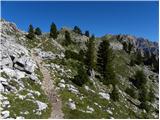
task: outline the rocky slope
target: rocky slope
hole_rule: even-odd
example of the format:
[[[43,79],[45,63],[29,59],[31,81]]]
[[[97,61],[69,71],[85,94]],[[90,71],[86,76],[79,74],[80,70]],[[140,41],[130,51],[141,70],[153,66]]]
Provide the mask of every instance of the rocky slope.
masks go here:
[[[54,101],[61,101],[62,103],[61,109],[63,113],[63,118],[158,118],[159,111],[158,104],[159,100],[158,91],[158,73],[153,70],[152,66],[144,65],[139,65],[129,66],[131,58],[132,60],[132,55],[128,53],[128,50],[124,49],[124,45],[128,45],[130,44],[133,46],[131,52],[132,53],[140,52],[142,56],[149,55],[154,56],[157,61],[159,58],[158,53],[159,55],[158,43],[154,43],[144,39],[126,35],[107,35],[100,38],[96,38],[96,49],[103,38],[109,39],[115,55],[114,64],[116,74],[116,78],[120,81],[117,88],[119,93],[120,98],[118,102],[114,102],[111,98],[110,94],[112,90],[112,86],[103,85],[96,76],[92,74],[89,78],[89,82],[81,87],[74,84],[71,80],[77,73],[78,66],[81,65],[80,61],[70,58],[66,58],[65,51],[68,50],[77,53],[81,50],[87,49],[85,43],[89,38],[84,35],[79,35],[70,29],[62,28],[59,32],[57,39],[51,39],[48,33],[37,36],[32,40],[26,38],[26,33],[18,29],[15,24],[2,20],[1,21],[1,54],[0,64],[1,68],[0,87],[1,97],[0,95],[1,103],[1,114],[2,118],[60,118],[62,117],[51,117],[55,109],[51,106],[53,101],[47,97],[52,94],[47,94],[43,88],[44,77],[45,78],[44,72],[37,63],[36,59],[31,51],[34,51],[34,54],[42,60],[44,69],[45,69],[49,72],[46,76],[50,76],[51,82],[55,87],[53,88],[58,99]],[[150,106],[150,110],[149,112],[138,107],[140,101],[132,97],[125,92],[126,88],[131,88],[136,91],[137,91],[129,79],[134,75],[135,71],[140,69],[143,69],[147,77],[148,82],[148,86],[152,88],[154,92],[155,98],[155,102],[147,102]],[[66,29],[71,34],[71,38],[74,43],[68,46],[63,46],[63,42],[65,39],[65,33]]]

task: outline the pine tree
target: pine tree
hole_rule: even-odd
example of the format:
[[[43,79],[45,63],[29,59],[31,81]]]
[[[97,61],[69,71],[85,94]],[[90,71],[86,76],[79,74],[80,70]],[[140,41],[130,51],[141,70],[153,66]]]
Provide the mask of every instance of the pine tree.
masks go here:
[[[35,29],[35,34],[38,35],[42,35],[41,29],[38,27]]]
[[[73,31],[78,34],[82,34],[82,33],[81,29],[77,26],[75,26]]]
[[[29,39],[33,39],[35,37],[34,30],[34,29],[33,27],[30,23],[28,32],[27,36]]]
[[[70,33],[67,31],[65,31],[65,45],[67,46],[72,43],[71,36],[70,38]]]
[[[85,31],[85,36],[90,37],[89,31]]]
[[[52,22],[50,29],[50,37],[51,37],[55,39],[56,39],[58,34],[56,25],[53,23]]]
[[[102,75],[103,79],[102,82],[107,85],[108,84],[116,84],[117,82],[117,80],[115,78],[115,74],[112,66],[113,54],[111,47],[110,49],[109,46],[110,45],[108,40],[103,40],[100,44],[98,49],[97,58],[97,68],[98,72]]]
[[[95,68],[96,57],[95,54],[95,42],[94,44],[95,38],[93,34],[92,36],[89,40],[87,44],[86,58],[86,63],[88,70],[89,71]]]

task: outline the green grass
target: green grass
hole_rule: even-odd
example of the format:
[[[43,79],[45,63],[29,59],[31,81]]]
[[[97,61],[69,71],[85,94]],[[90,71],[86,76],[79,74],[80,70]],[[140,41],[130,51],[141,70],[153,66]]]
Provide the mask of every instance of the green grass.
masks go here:
[[[50,115],[51,111],[51,103],[49,103],[48,99],[44,92],[41,88],[41,85],[38,84],[28,78],[23,78],[21,79],[23,82],[25,87],[26,88],[22,90],[18,92],[19,93],[17,94],[23,95],[27,95],[28,91],[29,90],[36,91],[40,92],[41,95],[37,96],[39,95],[33,93],[33,95],[35,99],[34,99],[27,97],[23,100],[19,99],[16,95],[17,93],[12,93],[5,95],[7,96],[9,101],[10,101],[11,107],[7,109],[10,111],[10,117],[15,118],[17,117],[15,116],[22,116],[26,118],[27,119],[41,119],[39,118],[43,119],[47,119]],[[47,104],[48,106],[49,107],[45,110],[43,110],[41,115],[36,115],[36,113],[32,111],[35,110],[36,110],[38,106],[37,105],[37,104],[33,102],[36,100],[38,100]],[[26,115],[22,115],[21,112],[24,112],[27,111],[30,113]],[[31,101],[32,100],[34,101]]]
[[[15,116],[22,116],[29,119],[29,118],[33,118],[31,119],[38,117],[34,112],[33,114],[33,110],[37,109],[37,105],[31,101],[26,100],[22,100],[18,98],[13,94],[8,94],[7,96],[11,106],[8,110],[10,111],[10,117],[15,118],[17,117]],[[20,112],[24,112],[27,111],[29,112],[29,115],[21,115]]]
[[[42,42],[42,45],[38,48],[40,48],[44,51],[49,52],[50,51],[54,53],[60,53],[61,52],[53,42],[52,39],[48,38],[50,39],[47,38],[48,40],[44,42]]]
[[[88,93],[83,91],[83,93],[84,97],[88,97],[82,100],[78,99],[80,98],[78,97],[74,94],[69,92],[70,91],[61,91],[61,94],[60,92],[63,102],[63,111],[65,114],[65,118],[72,119],[91,119],[98,118],[96,119],[105,118],[110,118],[110,116],[107,112],[101,111],[103,110],[99,108],[93,103],[97,103],[103,107],[103,106],[107,106],[108,105],[108,101],[99,97],[99,96],[96,95],[98,94],[93,94],[88,92]],[[74,102],[75,100],[77,110],[72,110],[68,108],[67,104],[66,104],[69,98],[71,98]],[[88,106],[92,107],[95,111],[92,113],[86,113],[79,110],[85,110],[83,111],[87,110],[87,106]],[[82,94],[82,91],[81,92]]]
[[[1,76],[7,79],[9,79],[9,77],[5,72],[1,72]]]
[[[39,109],[38,108],[38,107],[36,103],[34,103],[34,100],[32,101],[28,99],[26,99],[22,100],[15,96],[15,94],[11,94],[13,93],[7,95],[7,96],[10,103],[11,107],[6,110],[9,110],[10,112],[10,117],[15,118],[18,116],[22,116],[27,119],[47,119],[50,115],[50,110],[51,112],[50,108],[49,108],[45,110],[43,110],[41,115],[37,115],[33,110]],[[20,112],[25,112],[27,111],[30,113],[28,114],[24,114]]]
[[[16,87],[17,90],[19,90],[19,84],[14,80],[10,80],[9,83],[10,85]]]
[[[37,45],[42,41],[35,38],[31,39],[26,38],[26,43],[25,43],[28,48],[33,48],[37,47]]]
[[[130,75],[128,73],[129,69],[127,65],[129,62],[129,58],[128,54],[123,51],[114,51],[114,55],[113,66],[115,66],[115,70],[116,74],[118,74],[122,76],[122,77],[126,77]]]
[[[42,73],[39,68],[35,70],[36,76],[37,74],[38,79],[42,81],[43,79],[44,78]]]

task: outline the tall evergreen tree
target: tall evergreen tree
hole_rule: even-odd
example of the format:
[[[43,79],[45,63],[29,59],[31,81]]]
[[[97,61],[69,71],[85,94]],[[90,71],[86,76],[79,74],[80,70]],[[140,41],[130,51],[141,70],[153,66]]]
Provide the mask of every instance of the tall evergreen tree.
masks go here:
[[[92,36],[87,43],[86,59],[86,63],[88,70],[89,71],[95,68],[96,59],[95,52],[95,41],[94,43],[95,39],[94,35],[93,34]]]
[[[29,39],[33,39],[35,36],[34,32],[34,28],[30,23],[28,32],[27,36]]]
[[[89,31],[87,31],[89,30],[85,31],[85,36],[90,37]]]
[[[41,29],[38,27],[35,29],[35,34],[38,35],[42,35]]]
[[[65,45],[67,46],[72,43],[71,36],[70,38],[70,33],[67,31],[65,31]]]
[[[53,23],[52,22],[50,29],[50,37],[54,38],[55,40],[57,37],[58,33],[56,25]]]
[[[102,82],[107,85],[108,84],[114,84],[114,86],[117,82],[115,78],[115,74],[112,66],[113,54],[112,49],[108,47],[110,46],[110,45],[108,40],[103,40],[100,44],[98,49],[97,58],[97,69],[99,73],[103,76],[103,78]]]
[[[78,34],[82,34],[82,33],[81,29],[77,26],[75,26],[73,31]]]

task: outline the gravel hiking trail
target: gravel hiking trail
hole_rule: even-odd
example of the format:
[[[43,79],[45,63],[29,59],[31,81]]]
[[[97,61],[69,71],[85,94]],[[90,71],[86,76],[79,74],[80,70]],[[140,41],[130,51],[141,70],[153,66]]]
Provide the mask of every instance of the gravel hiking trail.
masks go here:
[[[51,114],[49,119],[63,119],[63,115],[64,116],[61,107],[62,109],[62,103],[59,97],[58,96],[57,91],[56,93],[55,87],[53,83],[52,77],[50,75],[50,71],[46,70],[48,69],[44,67],[44,62],[43,64],[42,58],[39,58],[41,57],[35,55],[34,50],[33,48],[31,51],[32,58],[35,60],[39,67],[41,72],[42,72],[43,75],[42,88],[47,96],[49,100],[49,101],[51,104],[51,110],[52,108]],[[41,43],[37,45],[38,47],[43,43]]]

